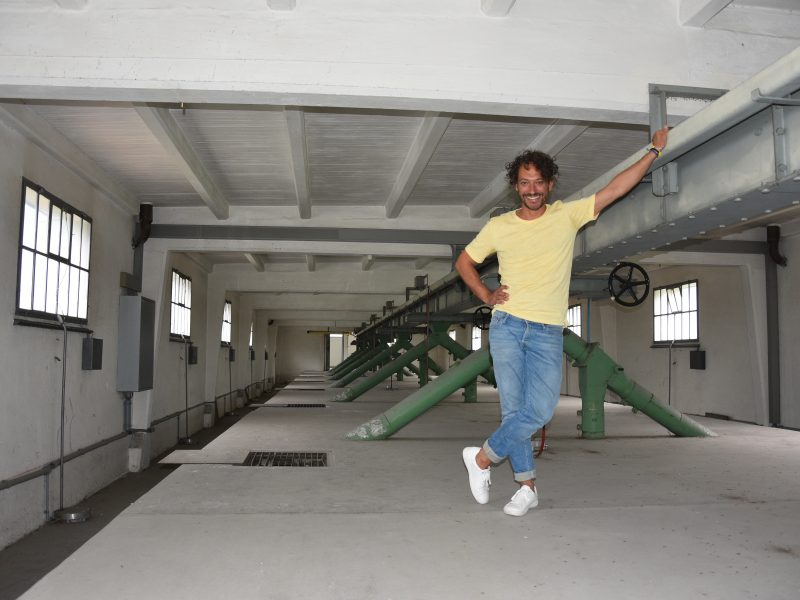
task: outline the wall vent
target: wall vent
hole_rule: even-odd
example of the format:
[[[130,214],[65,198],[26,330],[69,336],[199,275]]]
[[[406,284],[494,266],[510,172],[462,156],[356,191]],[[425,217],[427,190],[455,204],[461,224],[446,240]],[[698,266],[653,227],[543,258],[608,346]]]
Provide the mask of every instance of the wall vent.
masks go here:
[[[328,467],[328,457],[327,452],[322,452],[256,451],[249,452],[242,466],[267,467]]]

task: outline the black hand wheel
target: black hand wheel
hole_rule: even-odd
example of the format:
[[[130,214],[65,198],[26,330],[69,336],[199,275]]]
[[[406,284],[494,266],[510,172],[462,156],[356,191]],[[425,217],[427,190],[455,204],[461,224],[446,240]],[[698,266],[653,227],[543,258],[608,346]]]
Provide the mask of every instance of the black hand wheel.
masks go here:
[[[608,290],[613,300],[622,306],[631,307],[639,305],[647,298],[650,288],[650,282],[649,277],[645,270],[637,264],[628,262],[620,262],[611,272],[608,279]]]
[[[490,325],[492,314],[492,309],[487,306],[482,306],[475,310],[473,314],[473,325],[482,330],[488,330]]]

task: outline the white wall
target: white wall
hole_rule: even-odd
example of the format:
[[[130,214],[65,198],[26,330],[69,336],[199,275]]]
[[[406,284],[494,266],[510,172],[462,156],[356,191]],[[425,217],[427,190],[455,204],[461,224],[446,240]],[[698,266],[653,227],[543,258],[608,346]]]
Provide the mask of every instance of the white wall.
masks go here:
[[[307,333],[308,327],[290,327],[282,326],[277,328],[276,353],[276,382],[281,383],[290,382],[305,370],[322,371],[324,366],[325,336],[313,333]]]
[[[123,428],[123,398],[116,390],[117,320],[120,272],[132,269],[132,220],[118,210],[94,188],[0,121],[0,203],[4,216],[0,223],[0,275],[5,283],[0,290],[0,309],[5,316],[0,321],[2,380],[0,387],[0,480],[12,478],[57,459],[59,455],[60,408],[62,363],[54,359],[62,354],[63,339],[61,331],[12,325],[15,308],[22,176],[29,179],[93,218],[88,324],[97,338],[103,339],[103,369],[98,371],[81,371],[81,334],[69,333],[67,355],[65,452],[69,453],[121,433]],[[121,439],[65,466],[64,503],[68,507],[127,472],[127,439]],[[0,548],[45,522],[44,479],[38,478],[0,493]],[[49,509],[58,508],[58,471],[50,476]]]

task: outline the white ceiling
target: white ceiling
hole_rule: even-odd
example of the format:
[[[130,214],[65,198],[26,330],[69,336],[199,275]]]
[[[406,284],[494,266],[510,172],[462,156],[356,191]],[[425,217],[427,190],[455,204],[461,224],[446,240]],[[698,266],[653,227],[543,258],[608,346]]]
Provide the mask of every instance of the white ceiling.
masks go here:
[[[155,223],[262,225],[270,227],[335,227],[408,232],[408,239],[348,244],[286,239],[271,242],[237,239],[237,244],[192,249],[190,257],[211,271],[231,269],[247,272],[295,271],[299,278],[330,270],[385,273],[388,282],[365,292],[373,293],[374,313],[384,304],[374,289],[401,297],[416,274],[429,273],[435,279],[450,271],[451,242],[447,232],[475,232],[496,205],[512,206],[514,199],[501,181],[505,163],[529,146],[553,152],[562,171],[555,196],[567,198],[649,143],[646,125],[559,120],[546,115],[519,117],[503,115],[429,112],[348,107],[346,97],[338,97],[335,107],[248,103],[246,93],[237,104],[133,104],[141,98],[120,101],[120,91],[106,101],[61,100],[56,89],[43,94],[12,98],[3,106],[22,111],[38,130],[51,132],[97,167],[127,199],[156,206]],[[800,30],[787,26],[797,22],[800,0],[748,0],[732,2],[705,0],[697,3],[709,13],[701,27],[796,39]],[[16,2],[1,0],[0,7],[36,11],[52,5],[52,1]],[[442,231],[441,244],[421,243],[414,230]],[[83,10],[87,1],[57,2],[61,8]],[[512,11],[532,11],[531,4],[509,2]],[[665,60],[669,50],[654,54],[654,60]],[[240,292],[269,291],[241,287]],[[256,4],[244,2],[250,11]]]

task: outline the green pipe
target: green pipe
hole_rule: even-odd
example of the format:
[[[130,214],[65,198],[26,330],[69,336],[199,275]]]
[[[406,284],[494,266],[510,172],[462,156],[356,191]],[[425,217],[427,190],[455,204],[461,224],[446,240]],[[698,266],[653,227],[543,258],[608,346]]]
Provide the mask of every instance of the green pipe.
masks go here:
[[[366,355],[368,354],[371,349],[366,348],[358,349],[358,350],[349,356],[343,361],[331,369],[329,371],[329,375],[334,376],[337,374],[349,369],[354,363],[362,359]]]
[[[332,388],[340,388],[347,385],[374,367],[382,363],[385,359],[391,355],[392,349],[386,346],[375,355],[358,366],[354,368],[331,385]]]
[[[474,379],[490,367],[489,349],[482,349],[473,353],[432,382],[408,396],[390,409],[361,425],[347,434],[346,438],[350,440],[375,440],[388,438],[442,400]]]
[[[579,369],[579,379],[582,398],[581,423],[580,427],[584,438],[595,439],[604,437],[604,419],[603,415],[605,392],[607,388],[619,395],[622,401],[648,416],[679,437],[699,437],[716,436],[714,432],[671,407],[664,405],[651,393],[632,380],[624,373],[624,369],[614,361],[595,343],[588,343],[568,329],[564,329],[564,351],[574,362]]]
[[[423,341],[384,366],[379,369],[373,374],[362,380],[352,387],[347,387],[336,395],[333,399],[334,402],[349,402],[354,400],[409,364],[420,357],[427,352],[426,343]]]
[[[448,336],[444,336],[440,344],[458,360],[462,360],[471,354],[472,352]],[[496,387],[496,381],[495,381],[493,369],[490,367],[486,372],[481,374],[492,385]]]
[[[333,370],[332,375],[333,379],[338,379],[348,372],[376,355],[383,348],[380,346],[373,346],[365,350],[356,356],[354,356],[352,361],[338,366]]]

